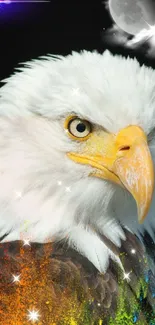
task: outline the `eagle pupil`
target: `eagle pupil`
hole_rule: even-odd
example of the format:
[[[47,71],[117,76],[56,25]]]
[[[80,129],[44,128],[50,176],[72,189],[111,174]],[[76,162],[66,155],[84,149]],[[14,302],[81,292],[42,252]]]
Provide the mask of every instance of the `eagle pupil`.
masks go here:
[[[78,132],[82,132],[81,133],[85,131],[86,127],[83,123],[79,123],[76,128]]]

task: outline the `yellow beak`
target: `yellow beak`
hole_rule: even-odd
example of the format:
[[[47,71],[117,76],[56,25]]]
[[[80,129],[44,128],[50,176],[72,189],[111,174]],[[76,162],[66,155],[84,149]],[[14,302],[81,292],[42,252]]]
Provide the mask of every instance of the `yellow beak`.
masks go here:
[[[136,201],[138,210],[138,217],[139,223],[143,222],[149,210],[152,198],[154,187],[154,168],[151,156],[147,143],[147,139],[145,134],[141,128],[137,126],[130,126],[124,129],[123,129],[116,135],[107,133],[104,131],[91,135],[82,148],[81,153],[77,153],[71,152],[67,154],[70,159],[82,164],[87,164],[94,167],[94,171],[89,175],[106,179],[116,183],[126,188],[132,195]]]

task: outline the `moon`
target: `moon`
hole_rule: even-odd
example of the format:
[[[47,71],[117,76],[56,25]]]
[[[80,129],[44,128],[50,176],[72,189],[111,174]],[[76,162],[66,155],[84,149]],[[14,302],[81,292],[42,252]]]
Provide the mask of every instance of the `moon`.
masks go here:
[[[135,35],[141,31],[143,29],[149,29],[148,23],[150,25],[155,25],[155,4],[154,0],[109,0],[108,7],[109,5],[109,10],[112,18],[118,27],[124,31],[130,34]]]

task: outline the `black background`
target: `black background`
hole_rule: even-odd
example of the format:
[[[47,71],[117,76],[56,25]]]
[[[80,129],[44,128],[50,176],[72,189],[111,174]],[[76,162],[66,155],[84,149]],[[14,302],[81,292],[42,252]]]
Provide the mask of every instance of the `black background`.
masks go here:
[[[12,73],[14,68],[20,63],[48,53],[66,55],[74,51],[79,51],[85,49],[90,51],[94,49],[98,50],[101,54],[107,47],[114,53],[120,53],[124,55],[136,56],[141,64],[143,63],[154,66],[155,62],[146,58],[143,51],[139,48],[138,51],[126,49],[120,46],[107,46],[103,39],[103,32],[113,24],[110,15],[105,6],[104,1],[94,0],[74,0],[70,1],[64,0],[52,0],[47,3],[27,3],[21,4],[17,3],[3,4],[0,5],[0,79],[7,77]]]

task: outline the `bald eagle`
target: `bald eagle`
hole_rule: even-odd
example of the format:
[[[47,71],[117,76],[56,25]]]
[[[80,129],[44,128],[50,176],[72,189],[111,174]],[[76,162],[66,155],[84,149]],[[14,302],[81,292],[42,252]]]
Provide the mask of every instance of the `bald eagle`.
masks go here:
[[[154,241],[155,210],[154,184],[155,140],[155,73],[152,68],[140,66],[136,59],[125,58],[106,51],[102,54],[84,51],[63,57],[51,55],[26,63],[24,67],[20,68],[10,77],[4,80],[4,85],[0,90],[0,234],[2,243],[28,238],[33,242],[42,243],[55,242],[63,242],[89,260],[100,273],[106,272],[110,259],[114,261],[123,269],[123,265],[116,251],[127,239],[125,229],[136,236],[142,241],[145,230]]]

